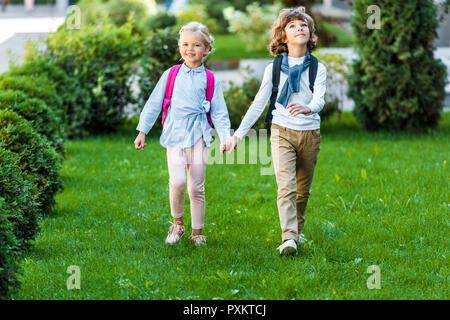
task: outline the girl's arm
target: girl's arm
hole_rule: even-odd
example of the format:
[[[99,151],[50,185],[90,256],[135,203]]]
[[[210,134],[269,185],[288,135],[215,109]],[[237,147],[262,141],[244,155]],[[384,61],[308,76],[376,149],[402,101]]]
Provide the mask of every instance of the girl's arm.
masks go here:
[[[311,114],[317,113],[321,111],[325,105],[325,101],[324,97],[326,89],[327,75],[327,71],[325,66],[321,63],[319,63],[318,68],[317,74],[314,85],[314,90],[313,97],[310,103],[305,106],[311,110]]]
[[[231,126],[225,100],[224,101],[223,91],[219,80],[215,78],[214,91],[213,97],[211,103],[211,119],[218,134],[221,142],[224,141],[230,137],[230,130]]]
[[[168,76],[170,69],[167,69],[163,74],[156,85],[152,92],[141,113],[138,125],[136,130],[143,132],[147,135],[150,130],[153,126],[158,117],[161,112],[162,108],[162,104],[165,96],[165,89],[167,81]]]
[[[261,85],[258,92],[255,97],[253,102],[246,113],[238,129],[233,135],[236,136],[241,140],[247,133],[259,118],[263,112],[270,98],[272,91],[273,84],[272,83],[272,70],[273,64],[271,63],[266,67]]]

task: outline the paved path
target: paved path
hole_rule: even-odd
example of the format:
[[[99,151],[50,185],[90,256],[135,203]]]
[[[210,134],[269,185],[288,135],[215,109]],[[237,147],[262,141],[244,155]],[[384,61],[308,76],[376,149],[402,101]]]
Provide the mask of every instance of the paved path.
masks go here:
[[[21,57],[25,52],[24,45],[29,40],[36,40],[40,37],[45,37],[50,32],[54,32],[64,21],[65,12],[62,10],[50,5],[42,5],[36,6],[32,12],[27,13],[23,5],[12,5],[8,4],[6,12],[0,12],[0,73],[7,71],[9,66],[9,60],[21,62]]]

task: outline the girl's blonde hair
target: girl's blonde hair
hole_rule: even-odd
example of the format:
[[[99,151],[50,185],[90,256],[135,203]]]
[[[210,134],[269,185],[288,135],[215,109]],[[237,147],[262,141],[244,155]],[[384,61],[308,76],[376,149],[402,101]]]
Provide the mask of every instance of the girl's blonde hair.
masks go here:
[[[199,22],[194,21],[186,24],[187,25],[182,26],[179,32],[180,37],[179,40],[180,42],[181,35],[183,31],[189,31],[191,32],[200,34],[202,36],[205,46],[210,48],[209,54],[214,51],[213,50],[214,39],[213,37],[209,32],[207,27]]]
[[[281,10],[277,19],[274,23],[272,27],[272,40],[269,46],[269,50],[272,55],[276,56],[284,52],[288,52],[288,48],[285,42],[286,37],[285,30],[286,25],[290,22],[294,20],[301,20],[307,22],[310,33],[310,38],[307,44],[307,48],[310,52],[316,48],[317,38],[314,22],[311,16],[306,13],[305,7],[299,6],[301,7],[283,9]]]

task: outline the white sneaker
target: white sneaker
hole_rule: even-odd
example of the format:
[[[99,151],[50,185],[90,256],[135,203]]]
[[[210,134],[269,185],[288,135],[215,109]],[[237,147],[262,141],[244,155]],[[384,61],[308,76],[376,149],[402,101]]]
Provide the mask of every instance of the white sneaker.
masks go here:
[[[279,250],[281,255],[295,255],[297,251],[297,246],[294,240],[291,239],[284,242],[284,243],[277,248],[277,250]]]
[[[299,233],[298,242],[299,244],[303,244],[307,242],[308,241],[306,237],[305,237],[303,233],[301,233],[300,235]]]

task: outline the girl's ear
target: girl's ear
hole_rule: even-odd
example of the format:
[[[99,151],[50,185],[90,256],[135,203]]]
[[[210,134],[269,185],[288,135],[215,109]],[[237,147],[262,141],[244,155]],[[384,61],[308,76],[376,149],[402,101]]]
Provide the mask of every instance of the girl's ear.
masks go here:
[[[212,46],[208,46],[206,49],[206,52],[202,55],[205,57],[210,53],[212,48],[210,47]]]

